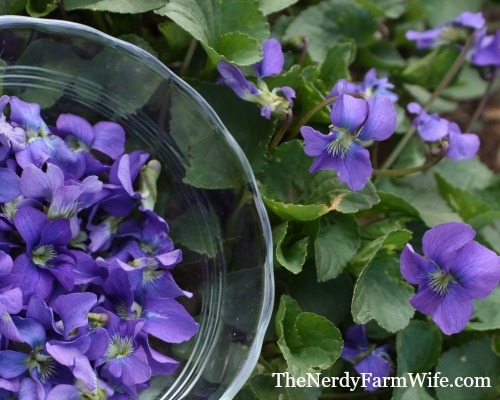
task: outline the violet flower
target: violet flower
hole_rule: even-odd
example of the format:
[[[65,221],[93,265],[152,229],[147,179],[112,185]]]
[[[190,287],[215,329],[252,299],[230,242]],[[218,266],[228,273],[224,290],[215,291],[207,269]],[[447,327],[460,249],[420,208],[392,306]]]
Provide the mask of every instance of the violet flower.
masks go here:
[[[426,141],[433,142],[446,138],[448,141],[448,146],[445,153],[446,157],[454,160],[469,159],[473,158],[478,151],[480,146],[480,141],[479,136],[473,133],[462,133],[458,125],[440,117],[437,113],[429,115],[418,103],[410,103],[407,107],[408,111],[418,115],[413,121],[413,125],[416,126],[418,134]]]
[[[391,91],[395,86],[389,82],[388,77],[377,78],[377,71],[375,68],[371,68],[365,75],[363,81],[359,84],[349,82],[345,79],[341,79],[337,81],[329,94],[326,98],[337,96],[342,93],[363,93],[368,98],[375,96],[381,95],[389,97],[393,102],[397,102],[398,96]]]
[[[378,347],[369,346],[365,330],[365,325],[353,325],[346,332],[344,344],[341,355],[342,359],[352,362],[354,364],[354,368],[359,374],[368,373],[372,374],[372,379],[368,380],[368,384],[364,389],[368,391],[375,391],[379,387],[374,387],[372,383],[375,378],[384,378],[388,376],[391,370],[391,364],[389,356],[389,346],[385,345]]]
[[[406,36],[407,40],[416,41],[416,48],[421,49],[439,45],[443,43],[455,42],[466,39],[469,30],[480,30],[485,24],[485,20],[481,12],[475,13],[465,11],[453,20],[433,29],[425,31],[415,31],[411,30],[407,31]]]
[[[257,87],[252,83],[246,79],[241,70],[235,66],[225,61],[219,61],[217,68],[221,76],[220,81],[228,86],[235,92],[237,96],[245,100],[259,104],[261,107],[261,115],[270,120],[271,115],[279,117],[287,115],[291,110],[295,93],[293,89],[287,86],[274,88],[271,92],[262,78],[281,73],[284,63],[284,58],[280,43],[275,39],[271,38],[263,42],[263,59],[252,66],[257,76],[258,81]],[[279,96],[277,92],[282,92],[284,97]]]
[[[332,124],[329,135],[324,135],[308,126],[301,127],[301,133],[305,140],[305,154],[317,157],[308,171],[313,172],[326,169],[335,169],[340,181],[346,183],[353,191],[359,191],[365,186],[373,171],[368,150],[362,147],[361,143],[371,140],[379,141],[384,140],[392,135],[396,127],[396,112],[392,102],[387,96],[375,96],[368,99],[357,98],[346,94],[340,94],[337,100],[333,103],[330,117]]]
[[[474,49],[472,57],[472,63],[477,66],[481,67],[486,66],[500,67],[500,31],[496,31],[494,35],[483,35],[478,38],[477,42],[478,44],[476,48]]]
[[[472,241],[476,233],[468,224],[453,222],[436,226],[425,233],[422,240],[423,250],[425,258],[414,252],[411,245],[407,244],[401,255],[401,273],[408,282],[419,285],[418,292],[409,300],[413,307],[424,314],[430,314],[433,320],[445,334],[449,335],[462,331],[471,317],[473,310],[473,304],[472,300],[487,297],[497,285],[500,279],[500,258],[495,253],[476,242]]]

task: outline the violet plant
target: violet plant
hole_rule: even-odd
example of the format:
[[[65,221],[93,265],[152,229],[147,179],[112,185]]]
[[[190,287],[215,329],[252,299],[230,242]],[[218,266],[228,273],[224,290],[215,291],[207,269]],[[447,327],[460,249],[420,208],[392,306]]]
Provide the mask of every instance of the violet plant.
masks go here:
[[[179,343],[189,340],[197,331],[197,322],[175,298],[192,295],[180,289],[173,279],[171,271],[182,259],[182,252],[174,247],[167,222],[144,204],[145,199],[137,189],[146,178],[150,155],[140,150],[125,154],[125,132],[118,123],[103,121],[93,126],[79,116],[68,114],[59,115],[55,127],[49,127],[41,118],[39,105],[25,102],[16,97],[3,96],[0,101],[3,106],[0,175],[1,188],[0,299],[2,319],[0,325],[0,398],[21,398],[57,400],[78,398],[99,399],[138,399],[141,391],[147,388],[152,377],[171,374],[179,363],[161,352],[157,343]]]
[[[95,8],[90,24],[156,52],[161,61],[189,82],[210,104],[247,155],[271,221],[277,302],[256,369],[235,399],[243,400],[367,398],[381,399],[470,400],[496,399],[499,395],[500,263],[500,222],[498,142],[496,136],[498,72],[500,65],[500,31],[496,31],[498,7],[495,0],[445,1],[439,7],[428,1],[260,0],[165,0],[131,3],[94,1],[57,3],[20,0],[30,14],[85,20]],[[172,270],[183,256],[170,239],[167,224],[153,212],[159,164],[142,151],[124,154],[124,132],[112,122],[89,123],[75,115],[61,115],[52,128],[43,121],[36,105],[1,97],[0,108],[6,110],[0,121],[0,201],[4,206],[0,221],[0,298],[2,349],[0,356],[0,399],[19,392],[19,398],[138,398],[152,376],[171,373],[177,364],[152,344],[187,341],[197,326],[175,299],[189,295],[174,282]],[[216,173],[224,168],[220,153],[211,154],[201,125],[197,136],[173,138],[186,161],[186,183],[215,192],[226,185]],[[290,381],[313,377],[336,385],[277,387],[276,374],[288,374]],[[237,200],[238,211],[223,218],[230,228],[244,224],[245,197]],[[475,379],[469,387],[443,386],[432,377]],[[199,379],[211,389],[219,383],[210,364]],[[210,257],[208,249],[186,240],[187,250]],[[417,375],[424,379],[413,387],[394,384]],[[363,386],[341,385],[343,377],[361,380],[368,377]],[[227,278],[240,282],[242,291],[251,284],[236,273]],[[244,324],[247,310],[238,303],[238,324]],[[164,310],[169,310],[174,326],[164,326]],[[140,15],[133,24],[122,12]],[[93,156],[97,151],[106,155],[107,164]],[[239,254],[228,244],[224,255]],[[237,262],[253,262],[252,253]],[[37,220],[37,230],[26,222]],[[488,379],[485,387],[476,378]]]

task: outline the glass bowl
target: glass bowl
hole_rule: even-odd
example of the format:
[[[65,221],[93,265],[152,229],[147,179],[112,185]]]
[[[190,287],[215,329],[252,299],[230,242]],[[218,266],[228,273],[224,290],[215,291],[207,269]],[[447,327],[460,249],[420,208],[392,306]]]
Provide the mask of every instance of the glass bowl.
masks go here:
[[[173,375],[152,379],[151,388],[141,394],[141,399],[231,399],[250,375],[258,359],[265,331],[270,319],[274,290],[273,284],[270,227],[250,166],[243,153],[215,113],[202,97],[150,54],[135,46],[79,24],[53,20],[41,20],[24,17],[0,16],[0,90],[2,94],[15,95],[28,102],[38,102],[42,108],[42,115],[50,126],[61,113],[77,114],[92,122],[103,120],[115,121],[123,126],[127,134],[127,150],[142,149],[152,154],[163,166],[158,186],[157,212],[169,222],[172,237],[183,251],[184,260],[174,271],[174,277],[182,288],[194,294],[192,298],[179,299],[199,323],[199,331],[191,341],[164,350],[181,363]]]

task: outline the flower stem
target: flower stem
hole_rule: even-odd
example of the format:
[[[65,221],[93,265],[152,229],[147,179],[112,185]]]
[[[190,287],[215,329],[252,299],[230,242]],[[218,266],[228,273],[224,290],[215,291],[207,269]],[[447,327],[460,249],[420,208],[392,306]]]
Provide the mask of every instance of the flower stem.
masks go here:
[[[289,137],[289,139],[293,139],[293,138],[297,137],[301,127],[306,124],[309,120],[313,116],[320,110],[325,106],[330,104],[334,102],[338,97],[339,96],[333,96],[335,97],[328,98],[324,100],[316,105],[305,114],[302,117],[292,131]]]
[[[470,121],[465,130],[465,132],[470,132],[470,131],[477,120],[482,113],[490,96],[494,86],[494,84],[498,75],[498,68],[494,68],[487,87],[480,102],[473,115]]]
[[[427,170],[428,169],[435,165],[444,158],[444,154],[443,154],[436,157],[429,162],[421,166],[403,169],[374,169],[373,175],[384,176],[400,176],[407,175]]]
[[[278,146],[291,124],[293,115],[291,111],[292,110],[289,110],[286,117],[277,133],[274,137],[269,146],[269,149],[273,149]]]
[[[474,44],[476,35],[474,33],[470,35],[460,53],[451,67],[429,98],[423,106],[423,110],[427,111],[432,104],[449,84],[461,67],[466,57],[468,52],[473,45]],[[394,163],[406,146],[416,131],[416,128],[412,125],[386,160],[382,166],[382,169],[389,169]]]
[[[182,62],[182,64],[179,71],[179,75],[182,77],[186,75],[188,69],[192,59],[198,42],[194,37],[191,41],[185,56]]]

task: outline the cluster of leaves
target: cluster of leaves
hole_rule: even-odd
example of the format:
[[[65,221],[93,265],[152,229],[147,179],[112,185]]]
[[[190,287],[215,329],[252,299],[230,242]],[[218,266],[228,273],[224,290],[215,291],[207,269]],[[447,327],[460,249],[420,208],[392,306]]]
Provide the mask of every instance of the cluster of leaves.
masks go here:
[[[62,5],[50,0],[8,0],[0,5],[0,13],[28,12],[31,16],[56,16],[83,22],[145,48],[182,76],[205,97],[243,149],[253,167],[273,228],[277,298],[275,317],[267,333],[258,369],[237,397],[241,399],[299,399],[334,398],[349,389],[329,388],[276,388],[272,373],[288,371],[297,377],[309,372],[320,372],[325,376],[339,376],[353,367],[339,358],[346,331],[352,324],[366,324],[369,342],[391,345],[393,370],[397,377],[409,372],[440,372],[451,380],[457,376],[490,376],[491,388],[398,388],[375,393],[373,398],[430,399],[481,399],[494,397],[500,371],[498,332],[500,328],[500,289],[496,289],[487,299],[475,301],[475,312],[464,333],[447,337],[425,316],[415,312],[408,300],[416,289],[404,281],[399,270],[400,251],[409,241],[419,251],[422,235],[427,229],[444,222],[461,221],[470,224],[478,233],[476,240],[500,253],[500,224],[499,181],[479,159],[457,161],[445,160],[429,171],[398,178],[383,177],[368,183],[362,191],[354,192],[341,183],[332,169],[311,175],[308,171],[312,160],[304,154],[301,140],[293,137],[300,117],[322,101],[338,79],[359,80],[368,69],[375,67],[390,77],[403,104],[413,101],[425,103],[449,71],[460,50],[451,44],[420,52],[403,37],[406,31],[438,26],[466,10],[474,12],[494,4],[474,0],[442,1],[437,12],[433,0],[142,0],[65,0]],[[294,118],[280,145],[273,140],[281,132],[283,121],[263,120],[256,105],[238,99],[230,89],[214,83],[217,77],[216,63],[222,59],[244,68],[262,59],[262,42],[271,36],[280,40],[285,51],[285,68],[281,74],[264,79],[269,88],[291,86],[297,93],[293,108]],[[463,102],[480,98],[487,86],[479,71],[465,64],[450,85],[434,100],[430,112],[453,112]],[[188,183],[211,190],[230,186],[206,165],[219,165],[218,155],[205,155],[192,163],[185,179]],[[419,138],[413,138],[396,161],[395,168],[412,168],[425,162],[426,153]],[[324,132],[330,123],[326,107],[308,122]],[[408,116],[397,106],[399,122],[394,141],[412,124]],[[382,161],[387,149],[381,146],[378,158]]]

